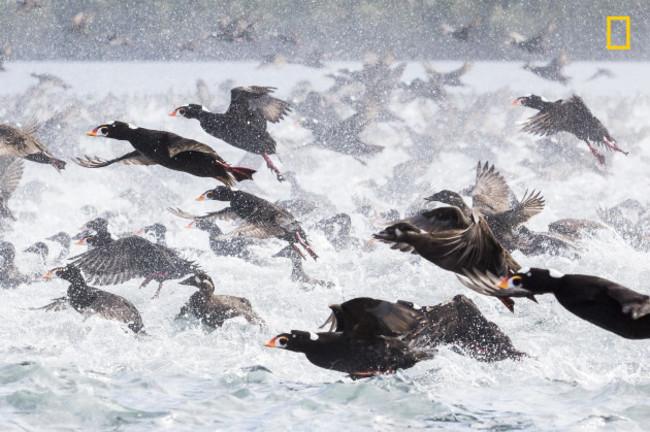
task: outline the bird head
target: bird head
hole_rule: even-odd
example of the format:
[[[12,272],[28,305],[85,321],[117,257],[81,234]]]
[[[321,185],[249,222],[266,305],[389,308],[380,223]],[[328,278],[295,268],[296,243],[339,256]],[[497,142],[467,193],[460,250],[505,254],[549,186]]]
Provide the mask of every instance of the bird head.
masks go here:
[[[127,123],[119,121],[114,121],[98,126],[91,131],[86,133],[86,135],[91,136],[97,136],[111,138],[121,140],[126,140],[130,135],[131,131],[138,129],[137,127]]]
[[[191,119],[198,118],[201,112],[209,112],[209,110],[202,105],[194,104],[188,104],[177,108],[168,115],[171,116],[179,116]]]

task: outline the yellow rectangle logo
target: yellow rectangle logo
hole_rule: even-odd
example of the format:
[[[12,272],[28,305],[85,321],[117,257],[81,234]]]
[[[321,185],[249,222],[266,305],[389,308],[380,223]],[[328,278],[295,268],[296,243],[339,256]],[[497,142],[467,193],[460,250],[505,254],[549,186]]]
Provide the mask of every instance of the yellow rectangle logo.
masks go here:
[[[607,50],[630,50],[630,16],[624,17],[609,16],[607,19]],[[611,21],[624,21],[626,24],[626,45],[611,45]]]

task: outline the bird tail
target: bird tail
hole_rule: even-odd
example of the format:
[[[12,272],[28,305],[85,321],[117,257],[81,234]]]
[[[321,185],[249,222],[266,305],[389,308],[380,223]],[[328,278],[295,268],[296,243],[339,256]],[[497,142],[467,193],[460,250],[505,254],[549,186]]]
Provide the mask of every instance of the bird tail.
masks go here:
[[[252,175],[257,171],[249,168],[230,166],[229,169],[230,172],[235,178],[238,182],[245,180],[253,180]]]

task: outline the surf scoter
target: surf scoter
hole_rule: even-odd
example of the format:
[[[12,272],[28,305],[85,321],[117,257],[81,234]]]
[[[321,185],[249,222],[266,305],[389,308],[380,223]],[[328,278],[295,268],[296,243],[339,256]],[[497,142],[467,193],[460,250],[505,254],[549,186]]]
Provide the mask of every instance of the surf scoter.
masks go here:
[[[123,283],[131,279],[142,277],[146,278],[139,287],[143,287],[153,280],[159,281],[159,285],[154,297],[159,296],[164,280],[180,278],[201,271],[197,265],[180,257],[174,250],[151,242],[137,235],[125,237],[115,240],[111,236],[107,231],[85,237],[79,243],[93,245],[94,247],[86,252],[71,258],[72,263],[86,275],[90,282],[102,285],[109,285]]]
[[[135,333],[139,333],[143,332],[144,326],[139,312],[131,302],[122,297],[87,285],[79,269],[70,263],[65,267],[59,267],[51,270],[43,277],[48,278],[55,276],[61,278],[71,283],[67,291],[67,296],[64,300],[68,303],[78,312],[86,317],[94,315],[98,315],[105,319],[119,321],[127,324],[130,329]],[[58,298],[55,302],[47,306],[47,308],[63,300]]]
[[[509,32],[510,40],[506,41],[506,45],[509,45],[521,49],[530,53],[543,53],[549,50],[543,41],[555,30],[556,24],[553,20],[550,24],[535,35],[526,39],[524,36],[516,32]]]
[[[276,153],[276,142],[267,131],[267,122],[278,123],[290,110],[288,103],[269,95],[276,89],[272,87],[252,86],[248,87],[236,87],[231,90],[231,101],[227,111],[223,113],[212,113],[202,106],[197,104],[189,104],[176,108],[169,116],[179,115],[191,119],[198,119],[203,130],[209,134],[233,146],[251,153],[262,155],[268,166],[276,175],[279,181],[283,180],[282,174],[268,156]]]
[[[23,175],[24,165],[21,159],[17,158],[11,158],[1,157],[0,166],[3,170],[0,176],[0,217],[16,220],[8,206],[8,202],[19,183]]]
[[[177,318],[185,317],[191,315],[199,319],[206,325],[213,328],[220,327],[228,319],[239,316],[243,317],[252,324],[263,324],[263,320],[256,314],[248,300],[244,298],[225,295],[214,295],[215,286],[210,276],[204,273],[199,272],[180,282],[178,284],[192,286],[200,289],[191,296],[189,300],[181,309]]]
[[[373,234],[373,238],[395,244],[391,248],[406,252],[417,253],[427,260],[444,269],[461,275],[473,269],[478,269],[505,276],[518,270],[520,266],[494,236],[485,220],[474,212],[470,220],[466,219],[460,210],[455,207],[450,207],[448,211],[456,215],[452,218],[448,218],[444,224],[456,223],[457,226],[446,230],[426,232],[409,223],[400,222],[390,226],[377,234]],[[514,311],[514,301],[508,299],[503,302],[509,310]]]
[[[138,127],[119,121],[114,121],[95,128],[86,135],[93,136],[99,136],[129,141],[136,150],[115,159],[107,161],[97,158],[74,159],[78,164],[85,167],[94,168],[104,167],[118,162],[127,164],[148,165],[160,165],[170,169],[184,172],[201,177],[213,177],[231,188],[236,181],[250,180],[256,171],[248,168],[230,166],[210,147],[197,141],[182,137],[171,132],[152,130]]]
[[[579,317],[606,330],[628,339],[650,339],[650,296],[639,293],[609,280],[591,275],[571,274],[564,275],[556,270],[533,268],[522,268],[515,274],[501,280],[493,276],[476,272],[468,275],[469,281],[460,279],[468,287],[480,293],[492,296],[512,296],[516,297],[552,293],[563,307]]]
[[[151,225],[146,226],[139,230],[135,234],[137,235],[148,234],[152,235],[156,244],[163,246],[167,246],[166,241],[166,236],[167,230],[166,226],[160,223],[155,223]]]
[[[562,253],[575,254],[576,249],[569,238],[559,233],[549,232],[534,232],[523,226],[529,219],[543,210],[545,202],[540,192],[526,192],[521,200],[517,199],[506,183],[504,177],[486,162],[482,167],[479,161],[475,186],[469,188],[472,196],[472,208],[468,205],[458,193],[446,190],[437,193],[424,199],[431,201],[440,201],[457,207],[462,210],[466,217],[470,216],[472,211],[477,211],[484,218],[498,241],[509,251],[519,250],[526,255],[545,253],[557,254]],[[427,231],[432,230],[425,225],[420,224],[412,217],[406,221],[413,223],[420,228]]]
[[[565,51],[561,51],[555,58],[553,58],[549,64],[545,66],[532,66],[529,62],[523,66],[523,70],[528,70],[537,75],[545,79],[553,81],[557,81],[564,85],[568,84],[570,78],[565,75],[562,69],[570,61]]]
[[[301,119],[300,125],[311,131],[313,136],[313,144],[339,153],[356,157],[370,156],[382,152],[385,147],[364,142],[359,136],[371,122],[374,118],[374,114],[370,114],[365,112],[358,112],[335,124],[326,124],[322,123],[316,119]]]
[[[51,236],[45,239],[59,244],[61,248],[57,256],[53,260],[54,263],[58,263],[64,260],[68,256],[71,243],[71,236],[63,231]]]
[[[190,224],[185,228],[196,228],[208,233],[209,237],[209,246],[213,253],[218,256],[232,256],[240,258],[250,262],[256,262],[257,258],[250,251],[248,248],[254,241],[253,239],[244,237],[236,237],[232,238],[225,235],[218,225],[209,217],[194,215],[177,208],[168,208],[168,211],[176,216],[186,219],[191,220]]]
[[[0,241],[0,286],[3,288],[14,288],[21,284],[31,282],[28,276],[21,273],[15,265],[15,248],[12,243],[5,241]]]
[[[416,327],[423,318],[421,314],[409,307],[374,299],[364,298],[357,298],[332,307],[335,331],[317,333],[293,330],[289,333],[283,333],[273,338],[263,346],[304,353],[312,364],[323,368],[348,373],[353,379],[371,376],[380,373],[391,373],[399,369],[405,369],[414,366],[417,362],[431,358],[434,353],[430,350],[419,348],[397,337]]]
[[[311,362],[321,367],[347,372],[354,378],[369,376],[377,372],[392,371],[390,365],[399,361],[408,362],[413,354],[422,355],[424,360],[434,353],[435,346],[448,345],[456,352],[479,360],[489,362],[521,358],[524,354],[516,349],[509,338],[496,325],[485,318],[471,300],[459,294],[451,299],[435,306],[415,307],[411,302],[399,301],[395,303],[365,297],[352,299],[340,304],[330,305],[331,315],[321,327],[330,326],[329,333],[311,333],[294,331],[280,335],[270,341],[266,346],[277,347],[305,353]],[[406,354],[397,354],[396,359],[385,352],[371,352],[378,339],[391,342],[400,341],[394,344],[403,349],[406,343]],[[370,353],[358,354],[350,339],[361,347],[365,347]],[[300,337],[306,333],[306,340]]]
[[[562,131],[571,133],[580,139],[586,142],[590,150],[602,165],[605,161],[605,157],[592,146],[592,142],[626,155],[629,154],[617,146],[617,142],[603,125],[591,112],[581,97],[574,95],[565,100],[561,99],[554,102],[549,101],[542,97],[535,95],[531,95],[518,98],[511,103],[524,106],[539,110],[538,114],[530,118],[523,126],[521,130],[535,135],[548,136]]]
[[[303,256],[290,245],[288,245],[272,256],[275,258],[287,258],[291,260],[292,268],[290,279],[295,282],[299,282],[304,284],[322,286],[329,288],[335,287],[332,282],[316,279],[311,277],[305,272],[303,264]]]
[[[451,87],[465,86],[459,79],[472,68],[473,64],[466,60],[463,65],[458,69],[447,72],[441,72],[431,64],[423,64],[426,73],[429,78],[440,86],[453,86]]]
[[[66,162],[54,157],[43,143],[33,136],[38,130],[38,126],[36,122],[31,122],[22,130],[17,129],[7,125],[0,124],[0,156],[6,156],[19,157],[34,162],[52,165],[58,172],[65,168]]]
[[[44,265],[47,261],[47,258],[49,254],[49,247],[43,242],[39,241],[31,245],[22,252],[36,254]]]
[[[296,243],[300,244],[315,261],[319,257],[310,246],[305,232],[293,215],[286,210],[268,201],[249,193],[229,189],[225,187],[220,186],[201,195],[198,200],[211,199],[209,200],[229,201],[231,206],[219,211],[208,213],[205,217],[229,220],[240,219],[244,222],[226,236],[231,237],[240,236],[258,238],[266,238],[275,237],[287,241],[298,251]]]
[[[543,198],[539,192],[532,191],[529,195],[527,190],[522,199],[518,200],[507,184],[502,175],[491,165],[487,161],[483,164],[479,161],[477,168],[476,180],[474,186],[470,187],[470,192],[472,199],[472,207],[466,204],[460,194],[447,190],[442,190],[424,199],[428,201],[439,201],[459,208],[468,219],[473,211],[477,211],[486,219],[497,236],[497,228],[512,229],[526,222],[532,217],[542,211],[545,203]]]
[[[468,24],[460,27],[454,28],[444,23],[442,25],[442,31],[443,35],[450,35],[454,38],[460,41],[466,42],[470,42],[474,40],[474,36],[477,29],[482,20],[478,17]]]

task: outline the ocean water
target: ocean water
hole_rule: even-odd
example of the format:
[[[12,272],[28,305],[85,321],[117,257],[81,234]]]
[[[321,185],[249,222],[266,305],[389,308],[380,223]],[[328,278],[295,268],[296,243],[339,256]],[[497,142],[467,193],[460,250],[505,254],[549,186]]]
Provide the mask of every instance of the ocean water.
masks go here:
[[[42,281],[0,292],[0,430],[110,431],[321,430],[607,430],[644,431],[650,426],[650,347],[646,341],[628,341],[577,319],[546,295],[537,304],[520,300],[513,315],[496,300],[468,291],[452,275],[421,259],[367,241],[379,228],[376,220],[384,210],[422,208],[424,195],[441,189],[460,190],[473,183],[477,160],[494,162],[520,198],[527,188],[542,190],[547,206],[528,226],[541,232],[552,221],[569,216],[598,220],[597,210],[633,197],[647,206],[650,117],[649,64],[572,63],[566,70],[572,81],[567,87],[541,80],[513,63],[479,63],[466,75],[464,88],[452,89],[446,110],[422,101],[403,103],[395,96],[392,107],[405,121],[373,125],[363,135],[367,141],[387,147],[366,163],[309,145],[311,135],[296,124],[296,114],[269,129],[278,142],[282,170],[294,171],[303,189],[327,198],[337,210],[352,215],[354,234],[364,246],[337,252],[313,225],[326,214],[318,211],[300,218],[320,259],[305,262],[306,271],[313,277],[333,282],[333,287],[306,287],[291,281],[289,261],[270,257],[284,245],[273,240],[254,247],[262,266],[211,254],[206,233],[183,228],[187,223],[164,210],[171,205],[198,214],[223,208],[223,203],[194,201],[201,193],[214,187],[216,182],[154,167],[114,166],[93,171],[70,163],[62,174],[49,167],[26,162],[24,177],[10,205],[18,219],[2,235],[20,250],[61,230],[72,233],[96,213],[112,211],[110,230],[125,234],[157,221],[168,225],[168,243],[199,262],[214,279],[219,293],[246,296],[267,326],[251,326],[239,318],[210,333],[196,323],[177,323],[173,319],[193,290],[167,281],[159,299],[152,300],[154,285],[138,290],[139,280],[106,289],[130,299],[141,312],[149,337],[137,337],[115,323],[95,318],[85,320],[73,310],[53,313],[32,309],[64,294],[67,283]],[[252,63],[32,63],[10,63],[0,77],[0,121],[26,123],[31,117],[60,120],[39,133],[55,154],[66,158],[85,155],[116,156],[130,151],[127,143],[84,136],[95,126],[116,119],[147,127],[173,131],[211,144],[229,163],[244,163],[260,170],[254,180],[240,187],[274,201],[292,196],[288,183],[278,183],[262,162],[205,134],[196,122],[166,116],[173,108],[196,99],[195,81],[202,78],[213,93],[212,108],[221,109],[228,104],[228,93],[218,89],[222,82],[276,86],[278,97],[289,98],[294,84],[305,79],[318,91],[332,83],[325,74],[342,66],[359,68],[359,64],[335,63],[323,71],[299,66],[260,70]],[[433,306],[459,293],[465,294],[530,357],[485,365],[441,347],[436,357],[397,374],[356,381],[312,365],[301,354],[265,348],[261,345],[279,333],[295,329],[316,331],[330,313],[327,305],[362,295]],[[579,93],[629,155],[607,153],[608,165],[599,169],[583,143],[563,134],[557,138],[572,151],[565,163],[544,167],[532,136],[518,132],[518,123],[534,112],[508,103],[515,97],[534,93],[553,99]],[[635,250],[611,229],[579,242],[579,257],[513,254],[522,265],[556,268],[565,273],[587,273],[608,278],[648,294],[648,253]],[[38,95],[30,94],[31,72],[56,74],[71,85],[70,90],[52,89]],[[17,264],[37,279],[47,268],[18,251]],[[611,69],[616,77],[587,81],[599,66]],[[408,81],[424,72],[419,64],[409,64],[402,80]],[[416,141],[407,131],[407,126],[426,137]],[[443,71],[459,66],[455,63],[440,63]],[[72,255],[84,250],[73,245]]]

